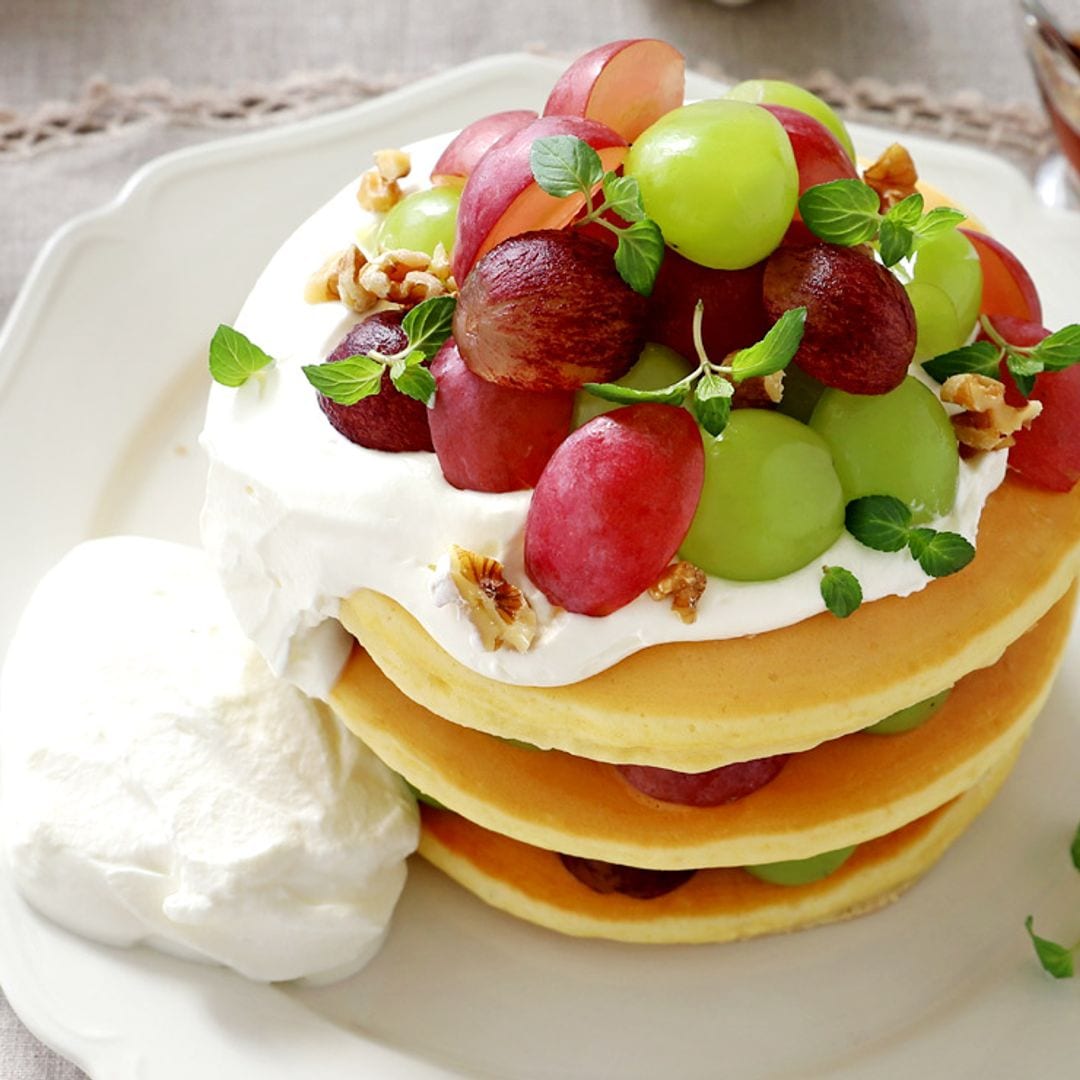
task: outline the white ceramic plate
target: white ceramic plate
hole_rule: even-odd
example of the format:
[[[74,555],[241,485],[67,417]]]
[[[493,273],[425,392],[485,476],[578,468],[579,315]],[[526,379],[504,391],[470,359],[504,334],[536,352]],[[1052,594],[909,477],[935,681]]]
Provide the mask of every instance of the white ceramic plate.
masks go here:
[[[1074,639],[1064,673],[1015,775],[997,801],[935,871],[900,903],[875,916],[787,937],[719,947],[632,947],[562,938],[489,910],[422,863],[415,866],[385,951],[353,981],[323,990],[251,985],[224,971],[81,941],[39,918],[23,904],[0,869],[0,976],[14,1008],[40,1037],[98,1078],[155,1080],[233,1078],[483,1076],[545,1078],[607,1077],[1014,1076],[1073,1072],[1080,1057],[1080,983],[1053,983],[1036,967],[1021,923],[1030,911],[1047,934],[1080,935],[1080,880],[1066,854],[1080,811],[1080,640]],[[71,545],[91,535],[132,532],[196,542],[204,468],[196,442],[206,385],[205,345],[216,323],[231,320],[263,264],[292,228],[369,162],[371,150],[454,128],[495,109],[541,105],[560,65],[530,56],[486,60],[334,116],[174,154],[142,169],[110,207],[69,224],[43,251],[0,339],[0,505],[3,509],[0,650],[36,578]],[[1080,317],[1080,218],[1044,213],[1018,172],[970,149],[905,136],[924,174],[968,205],[1025,260],[1042,288],[1050,326]],[[856,130],[859,149],[873,155],[890,140],[885,132]],[[718,88],[695,79],[690,92],[707,97]]]

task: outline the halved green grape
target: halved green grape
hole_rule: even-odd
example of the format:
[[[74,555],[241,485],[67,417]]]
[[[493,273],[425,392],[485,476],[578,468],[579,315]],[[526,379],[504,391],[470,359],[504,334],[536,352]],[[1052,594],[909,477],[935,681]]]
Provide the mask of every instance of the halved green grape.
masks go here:
[[[784,886],[797,886],[809,884],[824,879],[839,869],[855,852],[857,844],[802,859],[744,866],[744,869],[753,876],[768,883]]]
[[[799,86],[785,81],[765,79],[751,79],[740,83],[730,89],[725,96],[730,99],[744,101],[756,104],[769,104],[783,106],[799,110],[811,116],[826,126],[837,138],[851,159],[855,161],[855,151],[851,137],[842,121],[832,108],[819,97]]]
[[[435,809],[446,809],[445,805],[433,797],[426,794],[404,777],[401,778],[407,788],[414,798],[419,802],[427,805]]]
[[[810,427],[821,435],[831,450],[846,502],[868,495],[891,495],[905,502],[912,511],[914,523],[922,523],[951,510],[954,503],[959,469],[958,443],[951,422],[937,397],[916,378],[909,375],[899,387],[882,395],[852,395],[830,387],[823,394],[810,419]]]
[[[638,180],[646,213],[659,225],[668,244],[691,261],[716,269],[739,270],[760,261],[777,247],[793,218],[798,192],[798,173],[791,143],[781,123],[767,111],[741,101],[708,100],[674,109],[651,126],[635,141],[625,160],[624,173]]]
[[[939,319],[935,328],[935,347],[943,343],[947,346],[941,351],[949,351],[966,343],[977,322],[981,305],[983,278],[979,257],[972,243],[959,231],[950,229],[919,246],[914,259],[912,283],[916,285],[932,285],[943,291],[953,305],[957,324],[955,337],[948,337],[945,332],[949,325],[947,319]]]
[[[705,435],[705,481],[697,510],[678,554],[711,574],[733,580],[772,580],[797,570],[829,548],[842,533],[844,521],[844,495],[826,443],[808,427],[778,413],[756,409],[736,409],[720,439]]]
[[[864,729],[864,732],[879,735],[888,735],[897,734],[913,730],[923,724],[939,711],[952,693],[951,687],[931,697],[894,713],[882,720]]]
[[[378,242],[381,250],[404,249],[432,254],[439,243],[450,253],[453,247],[461,188],[456,185],[443,185],[409,194],[388,212],[381,225]]]
[[[616,385],[642,390],[654,390],[663,388],[678,381],[690,372],[692,366],[683,356],[666,346],[650,342],[645,345],[636,363],[625,375],[614,381]],[[575,395],[572,428],[576,429],[594,417],[620,407],[617,403],[604,400],[580,389]]]
[[[961,330],[956,308],[948,295],[940,287],[924,282],[910,282],[905,287],[916,316],[917,337],[914,359],[920,363],[960,347],[966,339]]]
[[[784,370],[782,399],[778,406],[778,411],[802,423],[808,423],[815,407],[825,389],[825,384],[807,373],[795,363],[791,363]]]

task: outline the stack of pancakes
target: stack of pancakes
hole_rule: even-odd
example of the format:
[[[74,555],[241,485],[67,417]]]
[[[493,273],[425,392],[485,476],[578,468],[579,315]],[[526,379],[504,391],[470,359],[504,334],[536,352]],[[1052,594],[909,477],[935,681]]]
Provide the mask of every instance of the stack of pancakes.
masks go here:
[[[542,688],[502,684],[473,673],[446,654],[402,607],[379,593],[361,590],[342,605],[341,620],[360,642],[331,699],[346,722],[384,761],[443,807],[423,806],[422,855],[484,900],[520,917],[566,933],[643,942],[725,941],[848,917],[884,904],[926,871],[987,803],[1004,780],[1051,686],[1066,643],[1080,558],[1080,486],[1067,496],[1038,490],[1011,476],[985,507],[973,564],[911,596],[868,603],[845,621],[827,613],[759,637],[650,647],[579,684]],[[793,754],[776,780],[738,802],[699,808],[661,802],[631,787],[611,764],[630,762],[693,773],[784,752]],[[647,899],[584,882],[560,854],[604,864],[683,872],[671,890]],[[859,847],[838,871],[809,885],[776,885],[745,872],[748,865],[806,858],[851,845]],[[862,728],[953,686],[945,705],[919,728],[896,735],[865,734]]]

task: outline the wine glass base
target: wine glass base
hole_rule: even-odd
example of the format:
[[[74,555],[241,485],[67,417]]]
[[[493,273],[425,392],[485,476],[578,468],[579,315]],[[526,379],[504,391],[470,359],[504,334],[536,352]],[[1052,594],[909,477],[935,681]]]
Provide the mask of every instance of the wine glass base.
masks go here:
[[[1062,154],[1054,154],[1039,165],[1034,178],[1034,187],[1041,202],[1050,207],[1061,209],[1080,210],[1080,185],[1067,159]]]

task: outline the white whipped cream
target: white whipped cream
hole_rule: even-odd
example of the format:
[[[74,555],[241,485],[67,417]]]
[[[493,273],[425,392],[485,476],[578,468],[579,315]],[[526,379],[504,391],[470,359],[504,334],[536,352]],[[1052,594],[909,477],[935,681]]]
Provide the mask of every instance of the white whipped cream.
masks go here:
[[[305,279],[331,255],[371,228],[350,184],[303,225],[275,255],[245,303],[236,326],[277,359],[274,367],[237,390],[213,386],[202,440],[211,460],[202,536],[242,624],[275,669],[300,680],[313,693],[326,693],[347,653],[349,639],[334,622],[341,598],[362,587],[385,593],[406,608],[447,652],[472,670],[501,682],[529,685],[562,685],[579,681],[648,646],[669,642],[732,638],[776,629],[825,611],[819,585],[823,564],[845,566],[859,578],[866,601],[917,592],[931,580],[909,556],[868,550],[846,534],[821,558],[786,578],[762,583],[737,583],[710,577],[695,623],[687,625],[647,594],[603,619],[554,611],[523,573],[523,533],[531,492],[492,494],[456,490],[445,481],[434,453],[384,453],[353,445],[328,424],[300,367],[327,356],[358,318],[338,304],[308,305],[303,298]],[[448,598],[436,566],[453,544],[498,558],[538,611],[542,629],[530,652],[486,651],[466,613]],[[1004,478],[1007,456],[1002,451],[962,462],[954,510],[930,525],[975,539],[982,507]],[[413,176],[425,178],[446,140],[440,136],[412,145]]]
[[[326,708],[272,675],[259,652],[244,636],[202,551],[161,541],[116,537],[75,547],[41,582],[20,622],[0,679],[0,750],[4,849],[20,891],[44,914],[77,933],[114,945],[147,944],[173,954],[226,965],[253,980],[327,980],[352,974],[377,951],[406,878],[405,858],[417,845],[416,808],[401,784]]]

